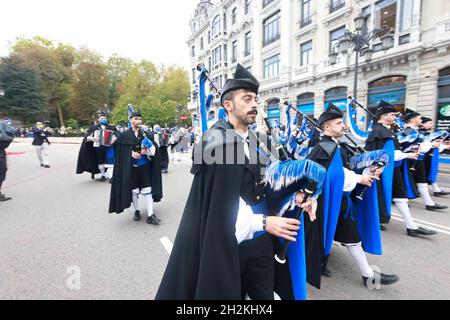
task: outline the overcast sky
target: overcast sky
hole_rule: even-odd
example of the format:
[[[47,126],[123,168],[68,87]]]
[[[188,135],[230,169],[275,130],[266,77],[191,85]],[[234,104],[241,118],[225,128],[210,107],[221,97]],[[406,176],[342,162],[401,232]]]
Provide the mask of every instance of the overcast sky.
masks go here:
[[[114,52],[137,61],[143,59],[147,59],[159,64],[177,64],[184,67],[189,68],[189,50],[186,44],[186,40],[190,34],[189,20],[200,0],[165,0],[161,1],[153,0],[0,0],[0,57],[8,54],[9,43],[19,36],[33,37],[35,34],[78,47],[85,45],[91,49],[100,53],[106,59]]]

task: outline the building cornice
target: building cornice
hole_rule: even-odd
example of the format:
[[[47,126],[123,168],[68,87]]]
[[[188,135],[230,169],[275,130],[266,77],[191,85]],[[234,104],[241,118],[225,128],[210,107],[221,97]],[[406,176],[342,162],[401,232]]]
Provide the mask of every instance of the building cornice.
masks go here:
[[[353,11],[353,7],[347,4],[344,7],[339,9],[332,13],[326,18],[322,20],[322,24],[323,23],[325,27],[330,27],[343,22],[347,22],[349,17]],[[328,4],[326,8],[327,10],[328,8]]]
[[[317,23],[313,23],[309,25],[300,29],[300,30],[294,33],[294,36],[296,40],[301,40],[305,38],[309,38],[313,36],[316,31],[318,27]]]

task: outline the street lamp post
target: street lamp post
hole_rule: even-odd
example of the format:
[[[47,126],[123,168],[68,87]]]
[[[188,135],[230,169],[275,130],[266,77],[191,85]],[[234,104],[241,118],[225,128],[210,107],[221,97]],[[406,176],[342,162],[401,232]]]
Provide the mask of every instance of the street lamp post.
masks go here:
[[[329,56],[330,65],[333,65],[337,63],[337,58],[339,54],[347,54],[351,50],[356,53],[355,58],[354,83],[353,95],[357,100],[357,89],[358,73],[359,55],[362,53],[365,57],[365,62],[371,62],[373,51],[371,48],[371,41],[376,38],[380,38],[382,42],[382,49],[387,50],[393,47],[393,37],[389,27],[385,25],[381,28],[375,29],[370,32],[363,32],[366,28],[366,16],[359,16],[354,19],[355,25],[355,31],[346,30],[344,36],[340,38],[339,42],[332,50]]]

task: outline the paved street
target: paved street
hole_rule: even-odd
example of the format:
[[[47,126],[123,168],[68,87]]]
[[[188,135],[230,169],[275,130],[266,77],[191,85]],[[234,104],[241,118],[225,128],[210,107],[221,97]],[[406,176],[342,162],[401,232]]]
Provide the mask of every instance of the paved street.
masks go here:
[[[89,174],[75,175],[79,144],[52,144],[50,151],[50,169],[41,169],[30,141],[20,143],[13,143],[7,151],[13,153],[8,158],[9,169],[3,191],[14,199],[0,204],[0,299],[153,299],[168,259],[167,242],[163,237],[173,242],[192,179],[188,162],[171,163],[168,174],[163,176],[164,186],[164,201],[155,205],[155,212],[163,221],[162,226],[147,225],[145,221],[133,222],[131,209],[120,215],[107,214],[110,184],[91,180]],[[310,288],[309,299],[331,299],[450,299],[450,212],[426,212],[418,200],[411,202],[414,217],[423,226],[434,227],[440,231],[438,235],[429,239],[407,238],[404,224],[396,216],[388,227],[388,231],[383,233],[384,255],[380,257],[370,256],[369,262],[380,267],[382,272],[399,274],[401,280],[398,284],[375,291],[365,290],[353,260],[342,246],[336,245],[328,263],[334,277],[324,279],[322,291]],[[81,277],[80,286],[73,287],[72,276],[80,271]],[[450,175],[442,175],[442,185],[450,188]],[[450,205],[450,198],[434,198],[437,202]]]

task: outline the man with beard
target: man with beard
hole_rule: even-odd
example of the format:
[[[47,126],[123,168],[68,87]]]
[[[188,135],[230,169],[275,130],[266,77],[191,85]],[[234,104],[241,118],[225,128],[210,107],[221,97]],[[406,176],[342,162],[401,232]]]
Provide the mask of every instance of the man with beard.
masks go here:
[[[111,144],[115,143],[117,130],[115,127],[108,124],[107,115],[102,113],[98,115],[98,120],[97,124],[89,128],[80,147],[76,173],[81,174],[84,172],[90,172],[93,178],[95,174],[101,173],[101,177],[100,181],[106,181],[105,172],[106,174],[107,153],[110,146],[104,146],[100,144],[94,133],[97,131],[103,131],[108,130],[111,135],[112,133],[112,139]]]
[[[275,287],[275,271],[272,235],[293,241],[300,227],[298,219],[291,219],[275,216],[268,216],[254,212],[252,208],[265,198],[261,172],[262,164],[255,161],[248,143],[250,125],[255,123],[257,114],[257,97],[259,82],[248,70],[238,64],[234,79],[228,79],[222,91],[221,103],[228,113],[228,121],[221,120],[205,133],[202,139],[194,148],[194,163],[190,173],[195,175],[167,267],[156,296],[159,300],[241,300],[247,295],[252,299],[261,300],[273,300]],[[309,201],[302,205],[309,212],[314,212],[313,203]],[[304,195],[298,192],[295,203],[301,204]]]
[[[147,224],[159,225],[161,221],[153,212],[153,202],[160,202],[162,198],[161,160],[159,147],[153,139],[153,135],[149,132],[145,131],[141,128],[142,118],[140,111],[133,111],[130,116],[131,128],[120,134],[115,144],[115,167],[110,197],[109,212],[118,214],[133,205],[134,213],[134,220],[138,222],[141,218],[139,206],[139,194],[144,195],[147,205]]]

